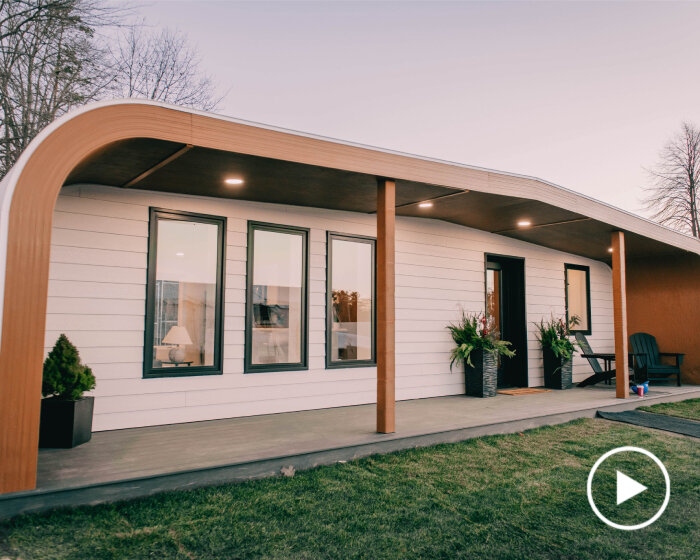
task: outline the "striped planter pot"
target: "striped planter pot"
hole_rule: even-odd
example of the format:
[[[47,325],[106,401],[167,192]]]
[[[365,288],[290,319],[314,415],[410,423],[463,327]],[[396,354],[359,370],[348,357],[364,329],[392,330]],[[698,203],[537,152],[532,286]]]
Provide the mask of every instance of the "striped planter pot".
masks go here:
[[[473,367],[465,361],[465,392],[467,396],[484,397],[492,397],[496,395],[497,377],[497,361],[493,354],[480,350],[471,352],[471,360]]]
[[[544,374],[544,382],[546,388],[557,389],[561,390],[570,388],[572,385],[572,360],[555,356],[553,352],[548,348],[543,348]]]

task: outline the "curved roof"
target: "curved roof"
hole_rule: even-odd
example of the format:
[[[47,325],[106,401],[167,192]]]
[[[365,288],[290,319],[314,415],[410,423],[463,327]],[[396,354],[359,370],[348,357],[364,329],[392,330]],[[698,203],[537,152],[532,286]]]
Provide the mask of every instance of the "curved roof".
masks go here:
[[[29,158],[57,131],[85,121],[105,128],[105,144],[81,159],[65,179],[66,184],[86,182],[123,186],[143,174],[147,175],[127,187],[160,190],[369,212],[375,208],[374,179],[379,176],[397,179],[397,214],[450,221],[601,260],[608,260],[609,231],[620,230],[627,232],[630,256],[685,252],[700,254],[700,241],[628,212],[538,178],[388,150],[146,100],[127,99],[94,103],[66,114],[44,129],[32,142],[0,185],[0,247],[6,243],[7,215],[14,188]],[[161,135],[110,134],[121,124],[99,116],[116,108],[146,118],[148,112],[173,123],[172,130]],[[230,170],[246,172],[248,188],[232,193],[220,188],[220,175]],[[428,211],[418,209],[418,202],[430,199],[434,206]],[[526,218],[534,224],[528,228],[518,228],[515,221]],[[160,165],[181,150],[182,154]]]
[[[4,430],[0,449],[6,450],[0,484],[2,492],[34,487],[41,381],[53,211],[61,187],[71,182],[92,181],[123,188],[132,188],[370,212],[376,208],[377,177],[397,180],[397,214],[444,220],[606,261],[612,230],[626,231],[628,256],[700,255],[700,242],[622,211],[538,179],[372,148],[146,101],[130,100],[104,102],[83,107],[53,122],[35,138],[0,184],[0,283],[2,320],[0,334],[0,408],[15,429]],[[227,190],[222,180],[232,172],[246,174],[244,187]],[[518,217],[529,217],[533,226],[521,229],[515,225]],[[418,202],[432,198],[432,208],[419,209]]]

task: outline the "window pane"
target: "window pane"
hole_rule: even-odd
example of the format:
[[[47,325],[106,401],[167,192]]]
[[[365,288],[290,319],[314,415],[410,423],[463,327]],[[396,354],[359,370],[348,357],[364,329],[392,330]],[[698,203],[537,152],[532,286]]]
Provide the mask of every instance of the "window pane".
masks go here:
[[[302,359],[303,290],[304,270],[304,236],[299,234],[271,231],[257,229],[253,231],[254,237],[252,292],[249,296],[252,300],[252,332],[250,353],[252,365],[271,364],[287,364],[300,363]]]
[[[218,226],[213,224],[159,218],[157,224],[156,271],[154,329],[153,368],[174,367],[182,368],[214,365],[218,250]]]
[[[331,284],[332,322],[330,351],[331,361],[336,362],[359,360],[373,360],[372,346],[373,342],[372,327],[374,313],[372,297],[373,296],[372,275],[373,268],[372,247],[370,243],[331,238],[332,272]]]
[[[567,292],[568,316],[570,320],[574,317],[578,317],[579,323],[572,329],[585,331],[589,330],[588,319],[588,308],[587,285],[586,279],[588,271],[568,268],[567,271]]]
[[[500,326],[501,313],[500,286],[501,270],[487,269],[487,316],[494,318],[494,325],[500,336],[501,327]]]

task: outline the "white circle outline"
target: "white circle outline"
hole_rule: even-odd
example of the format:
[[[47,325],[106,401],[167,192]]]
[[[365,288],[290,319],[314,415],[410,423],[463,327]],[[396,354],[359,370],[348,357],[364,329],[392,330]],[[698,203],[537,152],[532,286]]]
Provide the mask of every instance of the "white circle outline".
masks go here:
[[[593,466],[589,474],[587,482],[587,495],[589,503],[595,515],[606,524],[616,529],[630,531],[644,528],[650,525],[658,519],[664,512],[670,500],[670,492],[671,488],[669,475],[667,470],[661,461],[653,454],[645,449],[631,446],[625,446],[612,449],[607,452],[598,459]],[[615,523],[606,518],[598,509],[595,504],[592,497],[592,482],[594,474],[601,463],[611,456],[622,452],[635,452],[640,453],[652,459],[660,469],[664,476],[666,487],[665,499],[656,514],[646,521],[642,523],[634,525],[624,525]]]

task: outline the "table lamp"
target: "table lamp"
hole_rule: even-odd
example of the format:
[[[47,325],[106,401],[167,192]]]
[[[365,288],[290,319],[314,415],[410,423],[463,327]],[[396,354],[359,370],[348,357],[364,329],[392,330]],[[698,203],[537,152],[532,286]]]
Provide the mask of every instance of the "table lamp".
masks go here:
[[[182,326],[177,325],[172,327],[162,340],[163,344],[170,344],[177,345],[169,350],[169,360],[173,363],[177,364],[185,361],[185,350],[184,345],[189,345],[193,343],[186,328]]]

